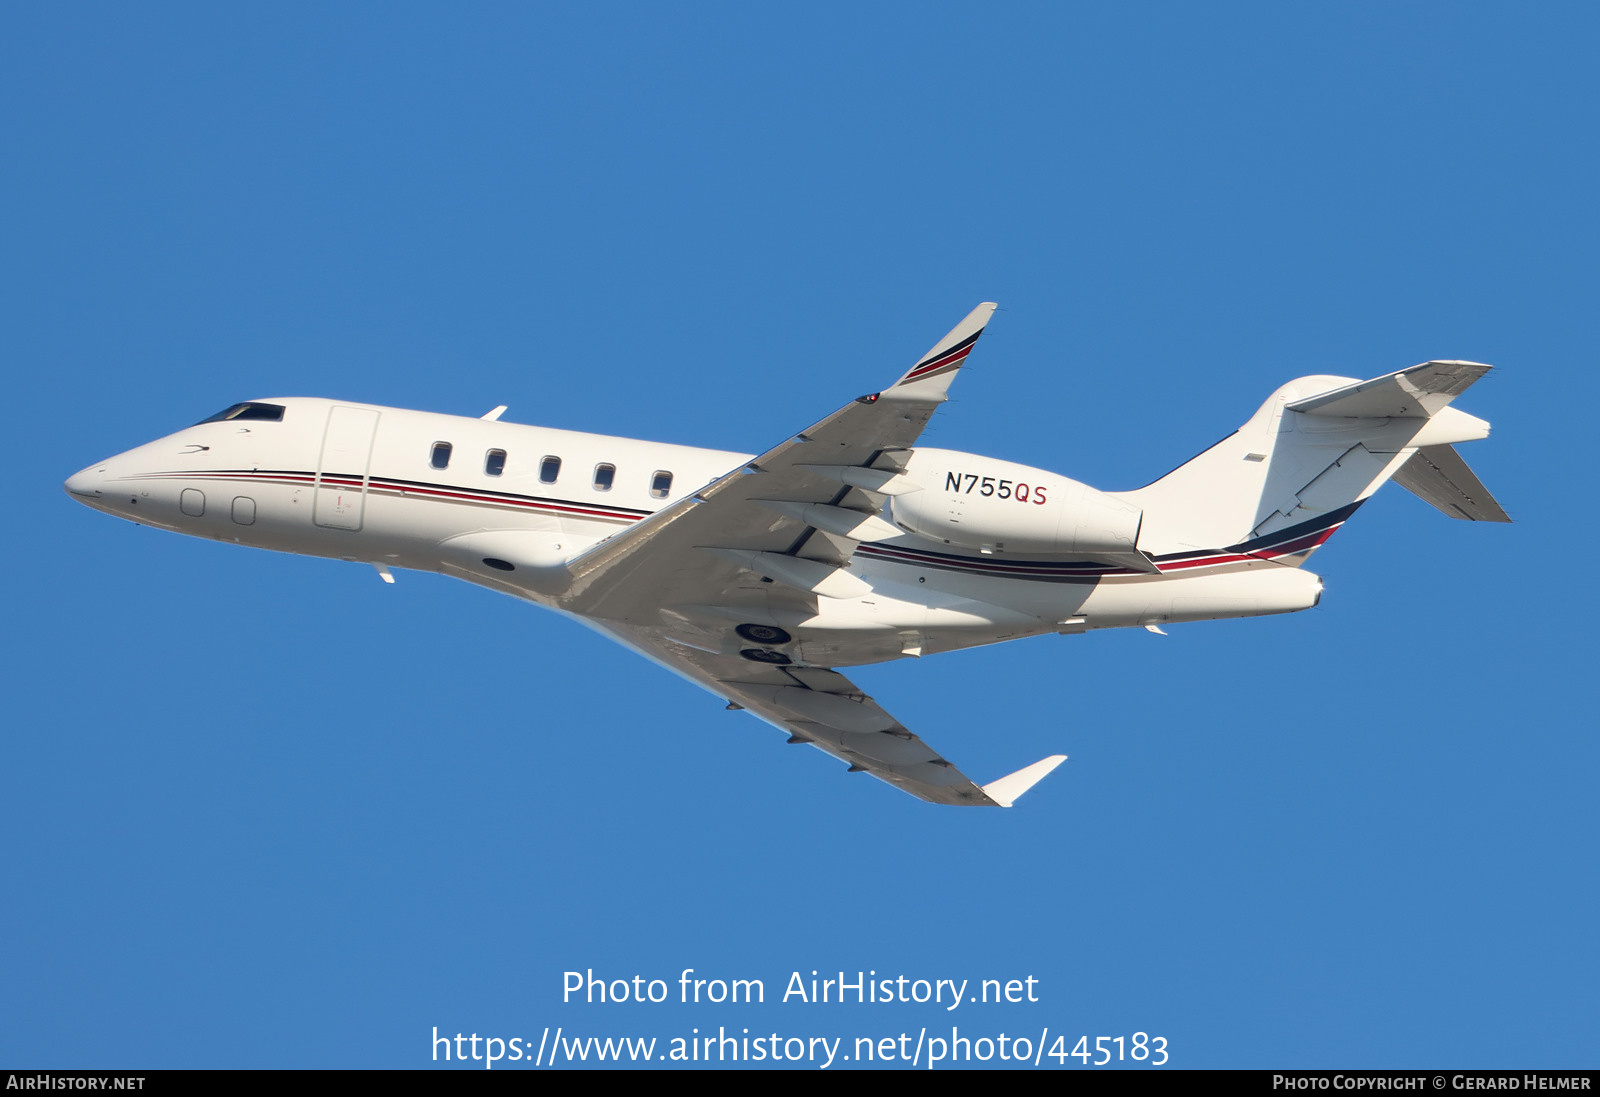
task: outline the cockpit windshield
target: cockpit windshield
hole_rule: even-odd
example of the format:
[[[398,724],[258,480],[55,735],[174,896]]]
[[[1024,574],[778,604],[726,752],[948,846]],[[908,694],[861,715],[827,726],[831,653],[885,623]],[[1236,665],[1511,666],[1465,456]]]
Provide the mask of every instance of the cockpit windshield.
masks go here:
[[[274,421],[283,421],[285,406],[265,403],[246,402],[233,405],[195,424],[237,420]]]

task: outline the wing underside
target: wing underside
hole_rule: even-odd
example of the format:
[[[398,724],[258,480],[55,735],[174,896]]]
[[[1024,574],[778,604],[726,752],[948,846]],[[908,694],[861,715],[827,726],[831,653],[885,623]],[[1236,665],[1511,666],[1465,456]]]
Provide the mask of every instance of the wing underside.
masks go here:
[[[765,665],[734,656],[702,651],[629,629],[590,622],[607,635],[786,732],[791,744],[811,745],[847,763],[852,772],[866,772],[924,801],[955,806],[1008,806],[1066,759],[1058,754],[981,787],[926,744],[841,673],[820,667]]]

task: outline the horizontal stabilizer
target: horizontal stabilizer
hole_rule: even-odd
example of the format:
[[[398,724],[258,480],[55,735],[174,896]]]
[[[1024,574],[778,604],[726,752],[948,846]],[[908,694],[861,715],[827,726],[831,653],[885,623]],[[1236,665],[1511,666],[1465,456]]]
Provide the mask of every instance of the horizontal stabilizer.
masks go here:
[[[1420,448],[1393,477],[1393,481],[1453,518],[1481,521],[1511,522],[1509,517],[1451,445],[1437,445]]]
[[[983,786],[983,792],[1000,807],[1012,807],[1014,802],[1068,758],[1064,755],[1052,755],[1011,774]]]
[[[1431,361],[1378,378],[1346,386],[1287,405],[1288,410],[1320,416],[1367,418],[1429,418],[1448,405],[1458,395],[1492,369],[1486,364],[1460,361]]]

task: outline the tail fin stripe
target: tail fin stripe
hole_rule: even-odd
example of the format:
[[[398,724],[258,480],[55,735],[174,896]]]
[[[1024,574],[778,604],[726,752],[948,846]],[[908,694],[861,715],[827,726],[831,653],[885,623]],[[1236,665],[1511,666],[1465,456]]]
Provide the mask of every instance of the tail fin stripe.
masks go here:
[[[1364,500],[1359,500],[1326,512],[1304,522],[1252,539],[1230,546],[1229,550],[1255,553],[1270,548],[1278,548],[1285,543],[1300,540],[1321,532],[1323,541],[1356,511]]]
[[[905,381],[923,378],[944,367],[958,364],[968,356],[982,331],[980,330],[949,350],[914,367],[906,376]]]

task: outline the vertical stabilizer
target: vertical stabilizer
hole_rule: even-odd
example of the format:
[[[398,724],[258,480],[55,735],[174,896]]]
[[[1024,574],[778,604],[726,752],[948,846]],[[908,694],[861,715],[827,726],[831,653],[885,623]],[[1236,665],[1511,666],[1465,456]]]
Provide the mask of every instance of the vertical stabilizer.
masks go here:
[[[1156,555],[1231,547],[1297,566],[1391,476],[1434,505],[1456,516],[1505,521],[1504,512],[1450,447],[1456,443],[1488,436],[1488,423],[1450,407],[1452,400],[1491,368],[1480,363],[1433,361],[1368,381],[1332,376],[1304,376],[1282,387],[1236,432],[1147,487],[1120,495],[1144,510],[1138,549]]]

